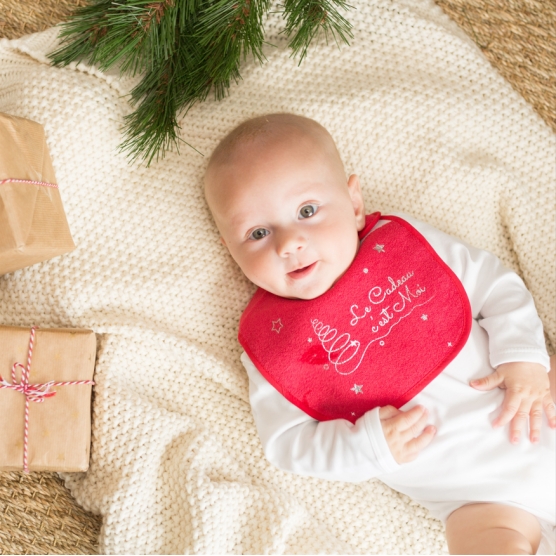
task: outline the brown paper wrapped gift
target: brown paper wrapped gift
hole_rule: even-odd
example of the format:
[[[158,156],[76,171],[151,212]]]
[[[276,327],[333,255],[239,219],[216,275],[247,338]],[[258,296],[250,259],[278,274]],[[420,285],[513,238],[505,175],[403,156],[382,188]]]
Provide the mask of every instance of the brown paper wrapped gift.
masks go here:
[[[91,422],[91,392],[96,353],[96,339],[93,331],[80,329],[36,329],[0,326],[0,431],[0,470],[24,470],[24,455],[26,443],[27,466],[29,471],[86,471],[89,465]],[[26,397],[28,409],[28,435],[25,443],[25,429]],[[23,392],[27,367],[29,369],[27,395]],[[57,383],[86,381],[91,383],[58,385]],[[13,380],[12,371],[15,368],[16,381]]]
[[[43,127],[36,122],[0,113],[0,275],[46,260],[70,251],[75,248],[62,204],[46,142]]]

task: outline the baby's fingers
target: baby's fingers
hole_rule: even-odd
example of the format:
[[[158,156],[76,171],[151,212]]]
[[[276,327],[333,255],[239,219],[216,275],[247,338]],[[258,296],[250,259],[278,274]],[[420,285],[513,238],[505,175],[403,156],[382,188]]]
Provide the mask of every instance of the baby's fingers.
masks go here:
[[[505,395],[500,415],[492,423],[494,427],[499,427],[505,425],[514,419],[522,404],[522,394],[519,392],[511,389],[507,389]]]
[[[540,435],[540,415],[542,415],[539,411],[540,407],[536,407],[534,414],[532,409],[535,404],[527,405],[523,404],[516,413],[510,424],[510,439],[511,443],[516,444],[520,442],[523,431],[527,430],[529,418],[531,419],[530,426],[535,427]]]
[[[423,406],[418,405],[405,412],[402,412],[395,418],[398,422],[398,430],[401,432],[408,433],[412,437],[416,436],[421,433],[426,423],[428,412]]]
[[[549,425],[554,428],[556,423],[555,409],[549,394],[542,400],[538,399],[528,405],[524,400],[513,418],[510,425],[510,441],[515,444],[519,443],[523,432],[527,430],[527,426],[529,423],[529,438],[532,443],[539,442],[541,434],[543,406],[548,418]]]
[[[405,461],[407,462],[412,461],[417,458],[417,457],[422,450],[428,446],[433,439],[436,433],[436,428],[432,425],[427,425],[420,435],[408,442],[405,446],[406,456]]]
[[[550,428],[556,428],[556,409],[550,393],[543,398],[543,405],[548,421]]]
[[[471,381],[470,384],[473,388],[480,390],[491,390],[503,384],[504,380],[504,376],[500,374],[496,369],[493,373],[482,378]]]
[[[411,424],[403,433],[404,435],[404,439],[413,439],[418,437],[423,434],[424,429],[427,427],[427,422],[429,418],[428,412],[424,407],[417,406],[421,413],[419,417],[419,411],[415,410],[415,416],[418,416],[416,421]],[[412,422],[415,417],[412,416]]]
[[[540,437],[542,422],[542,401],[537,399],[532,405],[529,418],[530,418],[530,425],[529,423],[530,432],[529,436],[532,443],[536,443],[540,441]]]
[[[379,418],[382,420],[386,420],[396,416],[402,412],[393,406],[389,405],[387,406],[380,407],[379,412]]]

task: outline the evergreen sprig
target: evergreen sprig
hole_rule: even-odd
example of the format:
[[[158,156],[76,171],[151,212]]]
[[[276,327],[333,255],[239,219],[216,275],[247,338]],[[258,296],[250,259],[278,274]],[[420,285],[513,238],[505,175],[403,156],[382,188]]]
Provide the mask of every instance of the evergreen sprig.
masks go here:
[[[90,4],[77,9],[60,31],[61,47],[50,55],[53,65],[64,66],[75,61],[84,61],[104,71],[117,64],[122,75],[142,75],[141,80],[131,92],[131,103],[135,110],[125,118],[125,140],[120,146],[132,160],[140,158],[149,165],[174,144],[179,151],[179,142],[177,114],[188,111],[195,102],[205,100],[211,91],[218,101],[224,97],[232,84],[240,79],[240,65],[250,54],[263,65],[264,19],[270,9],[270,0],[90,0]],[[327,39],[332,36],[338,45],[342,42],[349,44],[351,25],[338,11],[350,8],[344,0],[286,0],[281,7],[287,22],[285,30],[293,55],[303,61],[312,40],[322,31]]]
[[[287,23],[284,32],[289,38],[289,45],[295,54],[300,56],[300,64],[306,55],[311,42],[319,32],[323,32],[327,41],[331,35],[339,47],[339,40],[349,46],[349,38],[353,37],[349,23],[338,11],[338,7],[347,10],[350,6],[343,0],[286,0],[283,6]]]

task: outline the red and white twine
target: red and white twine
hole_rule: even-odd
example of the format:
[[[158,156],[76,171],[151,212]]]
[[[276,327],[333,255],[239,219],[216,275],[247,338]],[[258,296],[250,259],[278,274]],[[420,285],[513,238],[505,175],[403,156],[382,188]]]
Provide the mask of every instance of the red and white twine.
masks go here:
[[[54,188],[58,189],[58,185],[45,182],[29,180],[22,179],[8,178],[7,179],[1,180],[0,181],[0,185],[2,185],[8,183],[25,183],[37,185],[41,186]]]
[[[57,382],[53,380],[43,384],[29,384],[29,378],[32,358],[35,340],[35,334],[37,327],[32,327],[31,329],[27,361],[26,367],[17,362],[11,368],[12,384],[9,383],[0,376],[0,389],[10,389],[24,394],[25,398],[24,446],[23,449],[23,469],[25,473],[29,473],[28,464],[28,436],[29,414],[29,402],[43,403],[46,399],[54,396],[57,392],[49,390],[54,386],[83,385],[95,385],[94,381],[90,380]],[[21,381],[17,384],[15,371],[17,367],[21,367]]]

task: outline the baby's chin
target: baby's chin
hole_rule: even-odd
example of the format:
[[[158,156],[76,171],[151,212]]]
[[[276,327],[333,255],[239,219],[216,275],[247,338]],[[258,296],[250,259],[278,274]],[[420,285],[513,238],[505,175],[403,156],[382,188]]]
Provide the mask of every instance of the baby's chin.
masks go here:
[[[315,299],[319,297],[329,291],[333,284],[329,284],[329,285],[317,287],[309,288],[305,290],[300,292],[296,292],[296,294],[288,297],[294,299],[306,300],[310,300]]]
[[[340,271],[336,268],[334,268],[335,274],[326,278],[322,277],[318,282],[311,284],[307,284],[302,291],[297,292],[297,295],[287,296],[291,298],[298,299],[309,300],[317,298],[331,290],[344,274],[346,270]]]
[[[286,286],[282,288],[271,289],[263,288],[280,297],[290,299],[309,300],[316,299],[331,289],[337,280],[321,281],[314,283],[302,284],[291,286]]]

